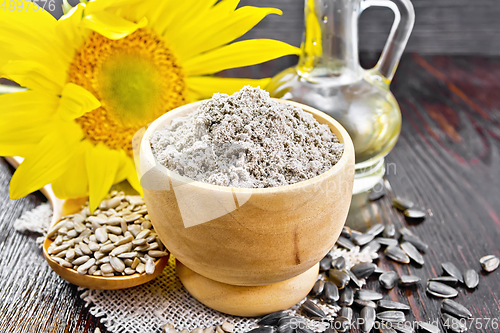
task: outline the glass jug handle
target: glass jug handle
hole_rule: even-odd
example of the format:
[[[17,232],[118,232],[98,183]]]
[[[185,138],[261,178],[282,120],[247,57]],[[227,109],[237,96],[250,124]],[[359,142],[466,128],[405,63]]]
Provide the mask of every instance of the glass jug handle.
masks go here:
[[[410,0],[363,0],[361,4],[361,12],[367,8],[372,6],[389,7],[394,13],[394,21],[389,35],[377,65],[372,69],[380,75],[388,85],[392,80],[398,64],[408,40],[412,31],[415,19],[415,15],[413,6]]]

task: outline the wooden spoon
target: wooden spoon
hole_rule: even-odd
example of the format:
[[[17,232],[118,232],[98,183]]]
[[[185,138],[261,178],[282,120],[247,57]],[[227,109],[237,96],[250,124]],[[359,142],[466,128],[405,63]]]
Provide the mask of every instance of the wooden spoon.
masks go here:
[[[86,288],[94,289],[109,290],[129,288],[143,284],[152,280],[159,276],[168,262],[169,256],[163,257],[155,262],[155,270],[153,274],[137,273],[131,275],[107,277],[88,275],[81,275],[74,269],[63,267],[51,258],[47,251],[48,247],[54,242],[50,239],[46,238],[43,245],[43,254],[50,267],[60,276],[67,281],[75,285]],[[69,199],[65,200],[60,199],[55,196],[50,184],[40,190],[47,198],[52,205],[53,211],[51,226],[55,225],[61,218],[61,217],[79,212],[88,198]],[[17,168],[22,161],[21,157],[4,157],[13,167]]]

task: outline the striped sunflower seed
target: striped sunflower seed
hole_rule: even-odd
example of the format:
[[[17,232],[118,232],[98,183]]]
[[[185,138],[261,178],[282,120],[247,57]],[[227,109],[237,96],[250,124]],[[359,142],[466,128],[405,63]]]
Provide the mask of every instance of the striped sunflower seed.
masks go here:
[[[328,255],[327,254],[320,262],[320,269],[321,271],[325,271],[331,268],[332,261],[332,257]],[[138,243],[137,245],[139,245]]]
[[[410,306],[402,303],[389,300],[384,300],[382,299],[377,302],[378,307],[388,310],[408,311],[410,310]]]
[[[414,205],[415,204],[411,201],[410,200],[398,197],[397,197],[392,200],[392,202],[393,206],[397,209],[401,211],[404,211],[413,207]]]
[[[377,266],[376,264],[370,263],[366,262],[368,263],[360,263],[353,266],[350,270],[358,279],[363,279],[369,277],[375,270]]]
[[[427,292],[437,297],[444,298],[453,298],[457,296],[459,292],[455,289],[445,284],[438,282],[433,281],[429,281],[427,284]]]
[[[328,272],[328,279],[334,283],[339,289],[344,289],[342,288],[346,287],[350,280],[349,276],[346,272],[335,269],[330,269]]]
[[[436,326],[425,322],[419,321],[418,320],[417,325],[420,331],[427,333],[441,333],[441,330]]]
[[[411,275],[402,275],[399,279],[399,281],[398,281],[401,286],[412,286],[418,284],[421,280],[421,278],[417,276]]]
[[[331,268],[334,268],[338,270],[342,270],[345,266],[346,262],[344,257],[342,256],[341,256],[332,260],[331,264]]]
[[[366,232],[367,234],[371,234],[375,236],[377,236],[382,233],[385,229],[385,228],[384,224],[379,223],[370,227]]]
[[[339,304],[342,306],[350,306],[353,304],[354,298],[354,293],[353,289],[348,286],[346,286],[342,291],[339,300]]]
[[[264,325],[273,326],[277,326],[280,319],[286,316],[287,316],[288,312],[286,311],[278,311],[267,315],[261,318],[257,323],[257,324],[262,326]]]
[[[324,285],[323,295],[322,299],[327,303],[333,303],[339,300],[339,291],[337,287],[333,282],[329,281],[327,281]]]
[[[388,223],[385,225],[385,229],[383,233],[383,237],[390,238],[394,237],[395,235],[395,227],[393,223]]]
[[[375,309],[377,309],[377,304],[375,302],[371,301],[366,301],[358,299],[355,299],[353,303],[353,304],[357,305],[361,307],[371,307]]]
[[[325,312],[317,305],[310,300],[306,300],[301,306],[301,308],[304,312],[313,317],[321,317],[321,318],[326,316]]]
[[[439,277],[429,278],[428,281],[432,281],[444,283],[449,285],[453,286],[457,285],[458,281],[459,280],[454,277],[450,276],[443,276]]]
[[[364,289],[360,289],[356,291],[355,297],[358,299],[364,300],[367,301],[372,301],[381,300],[383,297],[383,295],[373,290]]]
[[[493,255],[488,255],[483,257],[479,259],[482,268],[487,272],[492,272],[496,270],[499,266],[500,262],[499,258]]]
[[[450,299],[444,299],[442,303],[441,311],[452,315],[458,318],[465,318],[467,319],[472,318],[472,313],[464,306]]]
[[[324,290],[325,282],[322,280],[317,280],[314,285],[310,292],[310,295],[314,297],[317,297],[322,295]]]
[[[385,250],[384,252],[387,257],[395,261],[402,263],[408,264],[410,261],[410,259],[402,249],[398,246],[388,246]]]
[[[477,287],[479,283],[479,276],[477,272],[471,269],[469,269],[465,271],[463,277],[464,277],[464,281],[466,285],[469,289],[473,289]]]
[[[467,331],[467,326],[465,323],[458,319],[446,313],[442,313],[442,319],[443,325],[448,331],[455,332],[459,333]]]
[[[425,262],[423,257],[414,245],[408,242],[403,242],[401,245],[402,250],[409,256],[409,258],[415,262],[420,265],[423,265]]]
[[[451,276],[455,277],[459,281],[462,283],[464,283],[464,279],[462,274],[460,271],[453,263],[449,262],[446,262],[441,264],[442,268],[443,268],[444,272]]]
[[[381,286],[386,289],[390,289],[394,288],[399,278],[398,274],[394,271],[389,271],[380,275],[379,280]]]
[[[406,320],[404,312],[400,311],[382,311],[384,312],[379,312],[377,315],[377,319],[387,322],[403,322]]]

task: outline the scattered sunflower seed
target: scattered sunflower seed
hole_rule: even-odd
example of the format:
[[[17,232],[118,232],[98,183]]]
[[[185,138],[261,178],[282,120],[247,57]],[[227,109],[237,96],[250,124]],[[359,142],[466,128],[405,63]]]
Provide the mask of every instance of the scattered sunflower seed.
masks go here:
[[[372,301],[381,300],[383,297],[383,295],[373,290],[364,289],[360,289],[356,291],[355,297],[358,299],[364,300],[367,301]]]
[[[382,287],[386,289],[390,289],[394,288],[399,278],[398,274],[394,271],[389,271],[380,275],[379,280],[380,283]]]
[[[406,209],[404,212],[405,217],[409,219],[416,220],[421,220],[425,219],[426,215],[427,214],[423,211],[418,209],[412,208],[410,209]]]
[[[357,299],[355,299],[353,303],[361,307],[371,307],[375,309],[377,309],[377,303],[376,303],[372,301],[368,301]]]
[[[267,315],[261,318],[257,323],[259,325],[265,325],[274,326],[278,325],[279,320],[287,315],[287,311],[278,311]]]
[[[429,281],[427,284],[427,292],[437,297],[444,298],[452,298],[457,296],[459,292],[455,289],[445,284],[438,282],[433,281]]]
[[[398,281],[401,286],[412,286],[419,283],[421,280],[421,278],[417,276],[409,275],[402,275],[399,279],[399,281]]]
[[[326,283],[322,280],[317,280],[314,285],[310,293],[311,295],[315,297],[320,296],[323,292],[325,284]]]
[[[381,246],[379,242],[378,244],[378,241],[374,239],[363,247],[361,251],[362,252],[373,253],[377,253]]]
[[[367,234],[371,234],[375,236],[377,236],[385,230],[385,228],[384,224],[378,223],[369,228],[366,232]]]
[[[321,271],[325,271],[331,268],[332,266],[332,257],[328,255],[329,256],[325,256],[320,262],[320,269]]]
[[[377,318],[382,321],[391,322],[404,322],[405,320],[405,316],[404,312],[400,311],[383,311],[385,312],[380,312],[377,314]]]
[[[408,255],[410,259],[411,259],[415,262],[420,265],[423,265],[425,262],[423,257],[417,249],[412,243],[408,242],[403,242],[401,245],[402,250]]]
[[[364,285],[363,284],[351,271],[352,270],[345,270],[348,275],[349,275],[350,279],[350,283],[352,283],[356,288],[360,288]]]
[[[353,238],[353,242],[357,245],[360,246],[367,244],[373,240],[375,236],[375,235],[367,233],[366,233],[352,237]]]
[[[450,299],[444,299],[442,304],[441,311],[444,312],[448,313],[458,318],[465,318],[467,319],[472,318],[472,313],[464,306]]]
[[[395,227],[393,223],[387,223],[385,226],[384,232],[383,233],[383,237],[391,238],[395,236]]]
[[[339,300],[339,291],[337,287],[333,282],[329,281],[327,281],[324,286],[323,296],[323,300],[328,303],[333,303]]]
[[[429,246],[418,237],[413,235],[405,234],[402,237],[402,241],[404,242],[408,242],[415,246],[421,253],[425,253],[427,250]]]
[[[398,197],[397,197],[392,200],[392,202],[393,206],[397,209],[401,211],[404,211],[413,207],[414,205],[415,204],[411,201],[410,200]]]
[[[334,326],[338,331],[342,333],[348,331],[350,327],[351,323],[351,321],[347,318],[343,316],[339,316],[335,318],[334,322]]]
[[[374,239],[381,245],[384,246],[396,246],[399,244],[397,240],[392,238],[388,238],[378,237]]]
[[[331,267],[336,269],[340,270],[344,268],[346,263],[345,258],[342,256],[335,258],[331,263]]]
[[[362,309],[360,313],[360,318],[364,319],[363,320],[361,327],[362,332],[366,333],[371,331],[373,327],[375,322],[376,314],[375,309],[367,306]]]
[[[346,272],[335,269],[330,269],[328,272],[328,276],[329,280],[333,282],[339,289],[346,287],[350,280],[349,276]]]
[[[347,249],[347,250],[351,250],[355,248],[356,245],[353,242],[346,238],[342,236],[340,236],[337,241],[337,245],[338,245]]]
[[[467,270],[466,270],[463,276],[464,277],[464,281],[466,285],[469,289],[473,289],[477,287],[479,283],[479,276],[477,272],[471,269]]]
[[[325,313],[320,307],[310,300],[306,300],[302,305],[301,308],[308,314],[314,317],[325,317],[326,314]]]
[[[377,302],[378,307],[388,310],[408,311],[410,310],[410,306],[405,304],[389,300],[384,300],[382,299]]]
[[[351,236],[351,229],[349,227],[345,226],[344,226],[341,233],[341,236],[346,238],[350,238]]]
[[[488,255],[483,257],[479,259],[482,269],[488,272],[492,272],[496,270],[499,266],[500,262],[499,258],[493,255]]]
[[[410,261],[410,259],[402,249],[398,246],[388,246],[385,250],[384,252],[387,257],[395,261],[402,263],[408,264]]]
[[[351,306],[353,303],[354,297],[354,293],[353,289],[347,286],[342,291],[339,300],[339,304],[342,306]]]
[[[446,263],[442,263],[441,265],[444,271],[445,272],[449,275],[455,277],[459,281],[462,283],[464,283],[464,279],[462,274],[460,271],[453,263],[449,262],[444,262]]]
[[[353,310],[349,307],[346,306],[342,307],[339,313],[339,315],[347,318],[351,321],[352,321],[353,315]]]
[[[374,271],[376,269],[377,265],[374,264],[370,262],[371,263],[360,263],[353,266],[350,270],[356,277],[356,278],[361,279],[369,277]]]
[[[444,283],[449,285],[453,286],[457,285],[458,281],[459,280],[454,277],[450,276],[443,276],[439,277],[429,278],[428,281],[432,281]]]
[[[442,316],[443,326],[449,331],[458,333],[467,331],[467,326],[460,320],[446,313],[442,313]]]
[[[426,333],[441,333],[441,330],[436,326],[425,322],[419,321],[418,320],[417,325],[421,332],[422,331]]]

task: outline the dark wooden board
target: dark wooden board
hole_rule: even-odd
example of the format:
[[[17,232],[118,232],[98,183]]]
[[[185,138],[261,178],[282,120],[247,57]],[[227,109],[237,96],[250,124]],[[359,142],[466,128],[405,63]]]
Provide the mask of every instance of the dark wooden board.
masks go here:
[[[415,10],[416,18],[413,32],[407,46],[407,51],[418,52],[422,54],[469,54],[500,55],[500,39],[497,35],[500,31],[500,4],[494,0],[455,1],[451,0],[412,0]],[[300,45],[304,26],[303,19],[304,0],[242,0],[240,5],[249,5],[263,7],[274,7],[279,8],[284,12],[281,17],[274,15],[266,18],[244,37],[253,38],[272,38],[285,41],[296,46]],[[393,21],[393,13],[388,8],[371,8],[361,15],[359,26],[360,49],[367,51],[381,51],[386,40]]]
[[[388,171],[387,179],[393,188],[386,197],[377,202],[365,204],[358,213],[350,216],[349,225],[362,229],[374,223],[391,221],[399,226],[407,226],[432,247],[425,256],[426,263],[423,267],[395,265],[382,257],[378,263],[385,268],[397,270],[400,274],[410,272],[425,279],[441,274],[440,262],[451,261],[462,269],[469,268],[480,269],[478,259],[485,254],[500,255],[500,112],[498,94],[500,87],[500,58],[431,56],[404,55],[392,86],[393,91],[400,104],[403,115],[403,127],[399,142],[387,159]],[[79,298],[76,287],[66,284],[45,265],[42,270],[32,270],[29,261],[43,260],[37,249],[34,234],[21,234],[13,230],[12,224],[15,219],[44,200],[38,193],[16,201],[8,199],[8,184],[13,170],[0,158],[0,332],[93,332],[98,320],[90,315]],[[477,323],[480,318],[500,318],[500,270],[490,274],[481,274],[479,287],[473,292],[460,287],[457,300],[472,310]],[[412,312],[407,319],[432,320],[438,318],[440,301],[425,294],[423,284],[417,288],[406,290],[397,288],[388,293],[390,297],[411,305]],[[407,197],[432,214],[424,223],[410,225],[390,204],[390,199],[395,195]],[[272,75],[293,62],[293,57],[283,62],[274,62],[258,68],[240,70],[231,74],[258,76]],[[375,64],[378,54],[363,54],[361,59],[364,66],[369,67]],[[490,327],[486,329],[471,329],[470,332],[499,332]],[[369,287],[378,289],[378,283],[370,280]]]

